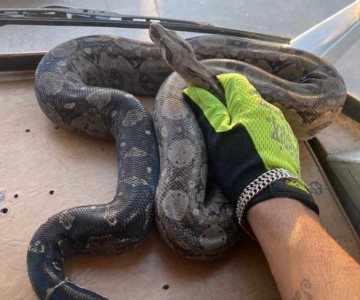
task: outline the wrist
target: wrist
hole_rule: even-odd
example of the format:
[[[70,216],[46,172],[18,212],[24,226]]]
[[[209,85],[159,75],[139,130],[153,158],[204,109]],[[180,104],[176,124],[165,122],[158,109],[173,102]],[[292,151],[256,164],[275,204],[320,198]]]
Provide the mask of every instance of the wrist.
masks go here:
[[[269,238],[279,242],[285,243],[296,236],[298,240],[301,239],[300,234],[306,232],[302,226],[310,221],[318,223],[321,227],[319,219],[320,220],[317,214],[302,203],[291,198],[272,198],[268,201],[262,202],[249,208],[247,215],[247,220],[250,226],[260,243],[263,238]]]

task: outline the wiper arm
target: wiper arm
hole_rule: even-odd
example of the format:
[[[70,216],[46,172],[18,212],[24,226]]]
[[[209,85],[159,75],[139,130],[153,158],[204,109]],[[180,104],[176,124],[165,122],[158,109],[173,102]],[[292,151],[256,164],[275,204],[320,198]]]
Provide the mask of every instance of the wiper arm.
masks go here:
[[[252,32],[217,26],[207,22],[164,18],[146,16],[126,15],[113,12],[89,9],[69,8],[71,7],[51,5],[35,9],[22,9],[18,8],[10,9],[0,9],[0,26],[13,24],[22,25],[41,25],[64,26],[87,26],[104,27],[133,28],[148,29],[151,22],[159,22],[169,29],[180,31],[237,36],[273,42],[289,44],[290,38],[276,36]]]

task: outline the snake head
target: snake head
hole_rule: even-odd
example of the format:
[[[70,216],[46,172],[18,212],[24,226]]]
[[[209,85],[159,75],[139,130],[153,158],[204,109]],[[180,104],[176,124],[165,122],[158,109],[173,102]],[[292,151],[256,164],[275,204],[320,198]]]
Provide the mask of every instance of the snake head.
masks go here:
[[[159,46],[163,59],[171,66],[182,65],[182,58],[187,57],[191,57],[195,58],[195,54],[190,44],[188,43],[174,31],[167,29],[158,23],[152,23],[149,28],[149,35],[151,39],[155,44]]]
[[[161,43],[161,39],[164,34],[163,32],[166,31],[170,31],[166,29],[158,23],[151,23],[149,29],[149,35],[152,41],[157,45],[158,45]]]

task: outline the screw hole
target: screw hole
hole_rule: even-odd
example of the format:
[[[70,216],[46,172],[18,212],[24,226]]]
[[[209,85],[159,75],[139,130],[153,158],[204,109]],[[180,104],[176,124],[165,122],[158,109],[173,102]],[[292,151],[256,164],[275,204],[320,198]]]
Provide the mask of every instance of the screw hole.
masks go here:
[[[10,211],[9,210],[8,208],[2,208],[0,211],[1,213],[6,214]]]
[[[57,126],[55,126],[54,129],[57,130],[60,128]]]
[[[18,194],[14,194],[14,198],[18,198],[20,196]]]
[[[51,195],[55,194],[54,193],[54,190],[50,190],[49,193]]]
[[[165,286],[164,284],[162,288],[165,290],[169,289],[169,285],[167,284],[165,284]]]
[[[30,129],[26,129],[25,132],[27,132],[27,133],[31,131]]]

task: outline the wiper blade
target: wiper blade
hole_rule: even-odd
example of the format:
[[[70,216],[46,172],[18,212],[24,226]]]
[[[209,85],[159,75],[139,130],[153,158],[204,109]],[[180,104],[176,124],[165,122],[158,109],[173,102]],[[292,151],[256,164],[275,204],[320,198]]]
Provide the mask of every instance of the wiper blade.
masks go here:
[[[85,26],[106,27],[129,28],[134,28],[147,29],[152,22],[159,22],[164,26],[169,29],[180,31],[237,36],[266,41],[289,44],[291,39],[289,38],[270,35],[217,26],[207,22],[164,18],[146,16],[128,15],[99,10],[72,8],[64,6],[49,5],[44,7],[33,9],[22,9],[18,8],[10,9],[0,9],[0,26],[13,24],[20,25],[41,25],[64,26]]]

